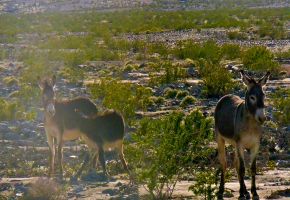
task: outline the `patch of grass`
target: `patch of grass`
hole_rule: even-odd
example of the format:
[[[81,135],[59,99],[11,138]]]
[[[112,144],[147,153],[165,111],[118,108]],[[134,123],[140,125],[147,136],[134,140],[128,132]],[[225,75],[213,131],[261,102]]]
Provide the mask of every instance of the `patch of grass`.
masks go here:
[[[67,199],[66,194],[65,195],[66,189],[62,186],[60,185],[56,182],[50,179],[46,178],[39,178],[36,182],[31,185],[29,189],[27,194],[23,197],[23,200],[37,200],[41,199],[42,200],[63,200]]]

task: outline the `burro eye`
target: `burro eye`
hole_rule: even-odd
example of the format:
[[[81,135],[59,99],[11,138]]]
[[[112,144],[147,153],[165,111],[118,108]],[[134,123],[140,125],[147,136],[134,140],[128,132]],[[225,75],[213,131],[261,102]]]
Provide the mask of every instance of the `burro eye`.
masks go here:
[[[256,103],[256,99],[257,101],[256,96],[252,95],[249,96],[251,97],[249,97],[251,102],[254,103]]]

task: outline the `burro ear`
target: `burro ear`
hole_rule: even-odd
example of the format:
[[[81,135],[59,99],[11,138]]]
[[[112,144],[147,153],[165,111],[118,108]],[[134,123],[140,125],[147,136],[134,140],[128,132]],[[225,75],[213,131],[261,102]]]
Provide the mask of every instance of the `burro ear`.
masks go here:
[[[55,86],[56,82],[56,75],[53,75],[51,79],[51,83],[53,87]]]
[[[40,89],[43,89],[44,87],[43,82],[40,77],[41,76],[37,76],[37,82]]]
[[[254,80],[250,78],[250,77],[245,74],[244,70],[240,70],[241,77],[244,84],[249,88],[254,82]]]
[[[262,86],[264,86],[267,82],[269,78],[271,73],[270,72],[269,70],[263,77],[258,80],[258,83]]]

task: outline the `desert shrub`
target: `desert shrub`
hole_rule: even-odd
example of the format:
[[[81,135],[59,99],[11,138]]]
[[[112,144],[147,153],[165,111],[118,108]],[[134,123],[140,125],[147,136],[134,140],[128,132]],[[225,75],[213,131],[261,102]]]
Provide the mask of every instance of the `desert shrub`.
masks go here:
[[[198,44],[191,41],[181,42],[178,46],[178,48],[175,48],[173,52],[175,56],[176,56],[181,59],[184,59],[189,58],[193,60],[196,60],[202,58],[210,61],[214,63],[218,63],[221,59],[222,58],[221,49],[217,44],[217,43],[211,40],[209,40],[202,44]]]
[[[279,72],[279,65],[276,61],[272,60],[274,59],[274,55],[268,50],[267,51],[266,47],[260,46],[254,46],[245,51],[242,56],[242,61],[246,69],[256,71],[265,71],[269,70],[273,73],[275,73],[275,74]]]
[[[130,119],[135,116],[135,111],[139,109],[140,110],[146,110],[147,106],[149,103],[149,98],[152,94],[151,89],[142,86],[138,86],[131,83],[123,83],[117,80],[111,79],[101,79],[99,83],[88,85],[88,89],[92,97],[96,99],[100,99],[103,105],[107,108],[114,109],[122,113],[125,119]]]
[[[231,59],[229,60],[239,58],[241,53],[241,49],[239,45],[233,44],[224,44],[221,49],[222,54],[225,59]]]
[[[189,95],[189,93],[186,89],[185,91],[179,90],[176,96],[177,99],[182,99],[188,95]]]
[[[164,104],[165,100],[165,98],[160,96],[159,97],[153,96],[149,98],[151,99],[149,100],[152,100],[154,104],[159,105],[159,106],[163,104]]]
[[[232,76],[228,70],[223,67],[219,64],[214,64],[210,62],[204,60],[200,60],[199,63],[199,73],[201,74],[201,78],[204,82],[203,93],[208,96],[220,96],[228,93],[232,91],[235,86]]]
[[[180,66],[172,64],[171,62],[161,62],[161,63],[153,69],[157,71],[158,72],[163,72],[163,74],[159,76],[152,76],[151,74],[150,81],[150,85],[156,85],[172,83],[176,82],[185,78],[187,73],[186,69]]]
[[[66,191],[64,187],[60,185],[56,182],[50,179],[43,178],[39,178],[36,182],[31,185],[29,189],[27,194],[21,199],[26,200],[40,200],[38,199],[45,200],[63,200],[67,199],[65,192]]]
[[[8,50],[6,49],[2,49],[1,47],[0,52],[0,60],[4,60],[8,58],[9,54]]]
[[[275,53],[275,55],[276,57],[281,59],[282,58],[290,58],[290,49],[287,50],[289,51],[279,51]]]
[[[270,97],[271,99],[271,103],[274,107],[275,109],[273,115],[277,122],[278,123],[282,125],[289,125],[290,123],[290,111],[289,113],[290,107],[290,89],[288,88],[278,88],[273,94],[272,92]]]
[[[127,145],[126,146],[126,156],[129,162],[133,164],[138,183],[145,185],[153,199],[170,199],[174,190],[176,184],[181,178],[184,173],[191,172],[199,166],[204,160],[208,160],[208,143],[213,139],[212,124],[212,119],[204,117],[202,113],[198,110],[194,110],[188,116],[181,112],[174,112],[168,115],[160,118],[154,119],[145,118],[141,120],[137,132],[132,135],[133,142]]]
[[[169,88],[167,88],[165,89],[163,95],[164,93],[165,98],[170,99],[171,98],[175,98],[178,92],[178,90]]]
[[[0,98],[0,111],[1,109],[0,116],[0,120],[12,120],[16,118],[16,114],[18,110],[19,106],[17,103],[8,101],[2,98]]]
[[[282,22],[280,25],[277,25],[269,23],[268,24],[264,24],[259,27],[258,32],[258,33],[261,38],[268,37],[272,39],[286,39],[287,37],[287,32],[283,26],[284,26]]]
[[[237,31],[231,31],[227,33],[229,39],[232,40],[246,40],[247,38],[247,37],[246,33],[244,33]]]
[[[14,85],[18,85],[19,82],[18,79],[12,76],[8,76],[4,78],[3,77],[3,82],[8,86],[10,87]]]
[[[195,174],[195,183],[189,187],[189,191],[190,189],[195,195],[199,195],[203,197],[204,199],[208,200],[215,199],[215,195],[217,188],[217,177],[216,170],[213,168],[205,168],[201,171],[197,171]]]
[[[181,101],[180,106],[184,108],[188,106],[189,105],[191,105],[195,103],[196,101],[196,99],[192,96],[185,96],[187,97],[183,97],[185,98]]]
[[[64,67],[59,73],[59,74],[71,83],[79,83],[83,81],[85,77],[85,74],[83,68],[82,70],[79,66],[73,67],[73,66],[71,67]]]
[[[36,115],[35,111],[31,108],[32,109],[25,109],[25,107],[18,99],[20,98],[14,99],[9,101],[2,98],[0,98],[0,109],[1,111],[0,116],[0,120],[31,120],[35,119]]]

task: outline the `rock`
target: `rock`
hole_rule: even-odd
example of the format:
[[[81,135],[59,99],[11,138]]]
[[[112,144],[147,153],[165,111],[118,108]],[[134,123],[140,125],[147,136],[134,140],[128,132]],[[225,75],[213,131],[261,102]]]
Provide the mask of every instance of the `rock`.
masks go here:
[[[106,189],[102,191],[103,194],[107,194],[111,196],[115,196],[115,195],[119,194],[119,190],[117,189]]]
[[[115,186],[115,187],[119,187],[123,185],[121,182],[118,182]]]

